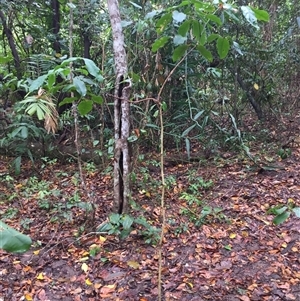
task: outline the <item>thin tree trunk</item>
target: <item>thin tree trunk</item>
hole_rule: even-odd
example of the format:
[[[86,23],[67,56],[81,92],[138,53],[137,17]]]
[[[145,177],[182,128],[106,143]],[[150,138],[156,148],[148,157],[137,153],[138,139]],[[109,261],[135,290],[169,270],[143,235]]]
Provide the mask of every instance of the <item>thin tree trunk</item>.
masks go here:
[[[2,11],[0,9],[0,18],[3,26],[4,32],[8,40],[9,45],[14,59],[14,62],[17,74],[17,78],[20,79],[21,79],[22,75],[21,68],[20,60],[16,47],[13,36],[12,31],[8,28],[5,17]]]
[[[114,167],[114,200],[115,210],[120,214],[127,211],[128,201],[130,194],[129,182],[130,172],[130,157],[128,141],[130,130],[130,124],[129,120],[130,114],[129,102],[130,90],[131,85],[127,78],[127,74],[128,70],[126,53],[124,43],[124,36],[122,30],[118,0],[108,0],[108,9],[112,28],[114,57],[115,61],[116,83],[114,97],[114,124],[115,132],[114,136],[115,140]]]
[[[55,40],[53,44],[53,48],[57,54],[61,52],[61,49],[59,41],[60,22],[60,4],[58,0],[53,0],[51,1],[52,15],[53,15],[52,20],[52,32],[55,38]]]

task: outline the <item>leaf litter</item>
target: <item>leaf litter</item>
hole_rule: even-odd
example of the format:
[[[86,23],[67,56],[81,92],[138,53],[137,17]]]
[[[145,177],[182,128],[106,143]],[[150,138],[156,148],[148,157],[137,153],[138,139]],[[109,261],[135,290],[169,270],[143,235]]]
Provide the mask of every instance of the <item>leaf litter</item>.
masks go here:
[[[253,301],[300,300],[300,265],[299,250],[300,220],[293,215],[283,224],[276,226],[272,223],[274,216],[266,214],[271,207],[293,202],[299,207],[300,197],[299,172],[299,152],[295,149],[292,155],[280,164],[284,167],[273,171],[247,168],[249,163],[232,158],[220,159],[217,163],[209,162],[202,164],[179,164],[166,167],[166,175],[169,180],[167,190],[167,224],[163,249],[163,267],[162,272],[164,300],[199,301],[204,300]],[[1,199],[1,215],[7,224],[31,236],[34,243],[30,251],[20,255],[0,251],[0,300],[80,301],[115,300],[151,301],[157,299],[158,258],[155,245],[145,244],[145,239],[134,230],[126,239],[121,240],[116,236],[95,233],[95,227],[106,221],[112,207],[112,178],[99,172],[86,172],[87,182],[97,202],[95,220],[89,224],[90,216],[80,202],[87,201],[76,182],[76,165],[61,165],[57,163],[43,169],[37,179],[49,185],[44,190],[52,192],[41,196],[40,191],[33,191],[28,182],[28,175],[35,176],[28,161],[21,176],[10,181],[1,181],[0,191]],[[154,226],[160,227],[159,186],[153,186],[141,183],[145,175],[141,174],[133,190],[133,198],[146,219]],[[154,181],[159,182],[159,170],[155,169],[149,175]],[[6,173],[7,159],[1,159],[1,173]],[[193,186],[192,179],[202,179],[201,185]],[[203,188],[210,179],[214,185]],[[191,178],[190,170],[196,171]],[[14,215],[12,209],[17,209]]]

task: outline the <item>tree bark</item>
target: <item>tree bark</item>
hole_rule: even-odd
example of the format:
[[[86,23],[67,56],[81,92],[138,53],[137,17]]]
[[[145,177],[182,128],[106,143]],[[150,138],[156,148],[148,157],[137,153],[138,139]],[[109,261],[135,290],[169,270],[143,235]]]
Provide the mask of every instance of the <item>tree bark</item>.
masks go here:
[[[115,140],[114,163],[114,202],[115,210],[120,214],[124,212],[128,209],[128,201],[130,194],[130,157],[128,141],[130,130],[130,124],[129,120],[130,114],[129,110],[130,82],[127,77],[128,68],[127,64],[127,60],[124,42],[124,36],[122,31],[121,20],[118,2],[117,0],[108,0],[108,9],[112,28],[113,42],[113,47],[115,63],[116,80],[114,96],[114,136]]]
[[[0,17],[3,27],[4,32],[8,40],[9,45],[14,59],[14,62],[17,74],[17,78],[20,79],[21,79],[22,75],[21,68],[20,59],[16,47],[13,36],[12,32],[8,26],[7,27],[6,19],[4,14],[0,9]]]
[[[60,21],[60,5],[58,0],[53,0],[51,1],[52,15],[53,15],[52,20],[52,32],[55,37],[55,41],[53,43],[53,48],[56,53],[60,53],[61,51],[61,49],[59,41]]]

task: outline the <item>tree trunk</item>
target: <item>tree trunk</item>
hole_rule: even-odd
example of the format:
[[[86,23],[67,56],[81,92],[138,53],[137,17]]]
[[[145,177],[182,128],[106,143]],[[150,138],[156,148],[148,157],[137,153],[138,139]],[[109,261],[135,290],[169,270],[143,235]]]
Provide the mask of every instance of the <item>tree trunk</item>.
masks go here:
[[[52,32],[55,38],[55,40],[53,43],[53,48],[57,54],[61,52],[60,42],[59,41],[60,22],[60,5],[58,0],[53,0],[51,1],[52,15]]]
[[[20,79],[21,79],[22,75],[21,68],[20,60],[16,47],[11,29],[7,26],[6,20],[3,12],[0,9],[0,17],[3,27],[4,32],[8,40],[9,45],[14,59],[14,62],[17,74],[17,78]]]
[[[130,82],[127,77],[128,70],[126,53],[124,43],[124,36],[122,30],[118,0],[108,0],[108,9],[112,28],[114,57],[115,61],[116,82],[114,96],[114,135],[115,141],[114,164],[114,202],[115,210],[120,214],[127,211],[128,201],[130,194],[129,182],[130,172],[130,157],[128,141],[130,130],[130,124],[129,120],[130,114],[129,108]]]

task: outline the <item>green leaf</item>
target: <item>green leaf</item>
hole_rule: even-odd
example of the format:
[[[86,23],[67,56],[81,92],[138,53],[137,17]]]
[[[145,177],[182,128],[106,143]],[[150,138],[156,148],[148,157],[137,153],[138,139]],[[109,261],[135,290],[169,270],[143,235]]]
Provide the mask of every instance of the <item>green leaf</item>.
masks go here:
[[[207,36],[205,31],[204,29],[200,38],[199,43],[201,45],[205,45],[207,41]]]
[[[93,105],[93,101],[91,100],[82,100],[78,105],[78,107],[77,107],[80,114],[84,116],[85,115],[89,113],[92,109]]]
[[[65,105],[63,104],[68,104],[72,103],[79,98],[75,97],[67,97],[63,99],[64,100],[60,102],[59,105],[60,106]]]
[[[300,207],[296,207],[292,209],[292,210],[299,219],[300,217]]]
[[[278,215],[279,215],[286,211],[288,207],[287,206],[283,206],[285,207],[277,208],[275,210],[275,214]]]
[[[211,52],[203,46],[202,45],[198,45],[197,48],[197,49],[205,59],[206,59],[210,62],[214,61],[213,60],[213,56]]]
[[[243,14],[245,18],[250,24],[256,28],[258,28],[256,15],[255,14],[253,10],[248,6],[241,6],[241,9]]]
[[[152,52],[156,52],[159,48],[161,48],[168,42],[169,38],[170,37],[165,36],[163,37],[162,37],[154,42],[152,45]]]
[[[292,209],[296,216],[299,217],[300,217],[300,207],[296,207]]]
[[[267,11],[263,10],[256,9],[252,7],[251,6],[252,11],[254,11],[256,19],[260,21],[270,22],[269,21],[269,13]]]
[[[3,57],[5,56],[0,56],[0,63],[3,64],[10,62],[12,59],[12,57],[7,57],[9,56]]]
[[[211,14],[207,14],[206,17],[210,20],[212,21],[219,26],[223,25],[222,24],[222,21],[221,20],[218,16]]]
[[[201,216],[204,217],[210,214],[211,214],[212,210],[212,208],[208,206],[207,206],[203,207],[203,208],[201,212]]]
[[[56,80],[56,76],[54,72],[51,72],[48,76],[48,81],[47,83],[48,89],[52,89],[51,88],[54,84]]]
[[[0,222],[0,248],[5,250],[6,251],[16,253],[21,253],[27,251],[30,247],[32,243],[32,242],[31,238],[21,233],[10,227],[1,221]]]
[[[17,175],[19,175],[21,171],[21,162],[22,158],[23,157],[19,156],[18,157],[14,159],[12,164],[14,167],[16,176]]]
[[[186,36],[190,28],[191,21],[189,20],[185,20],[180,26],[178,29],[178,34],[184,37]]]
[[[101,74],[100,70],[92,60],[85,58],[83,58],[84,61],[87,69],[90,74],[96,78],[99,82],[103,82],[104,79],[102,75]]]
[[[192,33],[196,40],[199,41],[200,41],[201,35],[203,30],[203,26],[196,20],[192,20]]]
[[[186,137],[192,129],[194,129],[196,125],[196,123],[194,123],[194,124],[187,128],[181,135],[181,137]]]
[[[109,217],[110,222],[113,224],[118,224],[120,223],[121,215],[116,213],[112,213]]]
[[[143,8],[139,5],[131,1],[128,2],[130,3],[135,7],[139,9],[141,9]]]
[[[133,219],[128,215],[125,215],[122,221],[122,225],[125,230],[129,230],[131,227],[133,223]]]
[[[103,102],[103,97],[101,96],[96,95],[92,94],[91,97],[93,102],[98,104],[102,104]]]
[[[29,87],[29,92],[32,92],[38,89],[43,86],[44,83],[47,76],[48,75],[43,75],[41,76],[40,76],[36,79],[32,81],[31,85]]]
[[[82,80],[77,77],[74,77],[73,82],[74,85],[77,91],[80,95],[84,97],[86,95],[87,91],[86,85],[85,84]]]
[[[217,41],[217,51],[220,58],[223,59],[227,56],[230,47],[229,42],[227,38],[219,37]]]
[[[36,111],[36,115],[37,113],[38,120],[44,120],[45,116],[45,111],[43,111],[43,109],[39,106],[37,106]]]
[[[109,223],[104,223],[106,224],[102,224],[97,230],[97,232],[107,232],[112,229],[112,225]]]
[[[209,43],[219,38],[221,36],[218,34],[212,34],[208,36],[207,39],[207,43]]]
[[[185,53],[188,48],[188,45],[180,45],[176,48],[175,49],[173,53],[172,58],[174,62],[179,60]]]
[[[159,34],[161,34],[169,24],[171,22],[172,18],[172,17],[171,13],[168,13],[164,15],[157,21],[156,26],[156,32]]]
[[[175,35],[174,39],[173,40],[174,45],[176,46],[181,45],[185,43],[187,39],[187,37],[184,37],[180,35]]]
[[[278,215],[273,219],[273,223],[276,225],[278,225],[282,223],[288,219],[290,215],[290,212],[286,211],[284,212],[283,213]]]
[[[174,23],[179,23],[183,22],[186,18],[186,14],[182,13],[183,12],[178,12],[176,9],[174,12],[173,10],[172,16]]]

